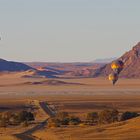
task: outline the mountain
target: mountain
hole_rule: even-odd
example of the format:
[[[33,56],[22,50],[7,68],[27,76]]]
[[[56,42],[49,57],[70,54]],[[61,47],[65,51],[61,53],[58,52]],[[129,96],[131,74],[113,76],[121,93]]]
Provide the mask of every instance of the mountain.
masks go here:
[[[28,62],[24,63],[36,69],[41,71],[43,70],[48,72],[51,71],[49,72],[53,72],[57,73],[54,75],[59,75],[61,77],[66,77],[70,78],[71,76],[71,78],[80,77],[93,77],[93,73],[94,74],[96,69],[98,69],[106,64],[102,63],[85,62],[78,62],[64,63],[60,63],[54,62],[56,63],[46,62]]]
[[[120,76],[120,77],[131,78],[140,78],[140,42],[138,43],[132,48],[133,49],[127,52],[118,59],[121,60],[124,62],[124,68],[121,73]],[[111,63],[110,63],[108,64],[107,64],[104,66],[96,70],[96,72],[94,74],[95,77],[100,76],[106,76],[110,74],[112,72],[111,67]]]
[[[15,72],[19,73],[17,72],[22,72],[23,75],[20,76],[26,78],[26,77],[31,78],[48,77],[46,78],[56,78],[57,73],[53,71],[49,70],[51,71],[41,70],[39,70],[37,69],[22,63],[17,62],[7,61],[3,59],[0,59],[0,72]]]
[[[6,71],[10,72],[21,71],[25,71],[31,69],[35,69],[25,64],[17,62],[7,61],[3,59],[0,59],[0,72]]]

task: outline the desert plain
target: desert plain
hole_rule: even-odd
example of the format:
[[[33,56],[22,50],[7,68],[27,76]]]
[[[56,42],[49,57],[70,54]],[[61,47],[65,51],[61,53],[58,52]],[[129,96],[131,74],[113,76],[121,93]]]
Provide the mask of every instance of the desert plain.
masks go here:
[[[8,74],[2,74],[0,77],[0,112],[22,110],[33,110],[30,106],[33,102],[39,102],[36,103],[39,109],[35,110],[36,116],[35,122],[29,126],[25,127],[21,126],[12,127],[8,128],[0,128],[0,140],[59,140],[109,140],[140,140],[140,117],[135,118],[127,121],[122,122],[118,122],[111,124],[92,126],[74,126],[54,128],[47,128],[47,120],[50,116],[38,104],[40,102],[45,102],[57,111],[64,111],[82,118],[89,112],[99,112],[106,109],[116,108],[120,113],[126,111],[132,111],[140,113],[140,79],[130,79],[120,78],[116,85],[113,87],[106,77],[100,78],[59,78],[55,79],[39,78],[23,78],[22,75],[24,73],[10,73]]]

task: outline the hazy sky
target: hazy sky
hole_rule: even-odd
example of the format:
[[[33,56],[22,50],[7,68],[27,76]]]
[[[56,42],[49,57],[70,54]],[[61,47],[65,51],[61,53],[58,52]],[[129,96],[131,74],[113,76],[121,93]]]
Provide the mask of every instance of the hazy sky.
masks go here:
[[[140,0],[0,0],[0,35],[2,39],[0,42],[0,57],[6,59],[10,60],[23,61],[58,61],[92,61],[97,58],[117,57],[121,55],[139,41],[140,41]]]

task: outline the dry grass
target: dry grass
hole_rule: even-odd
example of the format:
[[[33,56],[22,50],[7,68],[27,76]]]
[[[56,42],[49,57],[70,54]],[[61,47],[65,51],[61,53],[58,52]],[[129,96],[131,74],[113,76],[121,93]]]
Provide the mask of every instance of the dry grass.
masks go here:
[[[0,140],[20,140],[16,138],[17,137],[11,136],[0,136]]]
[[[99,140],[97,139],[104,140],[139,140],[140,138],[140,118],[136,118],[125,122],[120,122],[112,124],[99,126],[85,126],[81,127],[79,126],[64,128],[55,128],[48,130],[47,129],[36,133],[34,135],[42,139],[43,140],[81,140]],[[55,137],[56,136],[58,137]]]

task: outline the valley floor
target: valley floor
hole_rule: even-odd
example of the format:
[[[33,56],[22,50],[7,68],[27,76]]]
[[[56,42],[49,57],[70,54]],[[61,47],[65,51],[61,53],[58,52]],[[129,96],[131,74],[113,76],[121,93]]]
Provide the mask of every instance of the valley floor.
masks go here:
[[[28,101],[32,100],[43,101],[47,101],[50,105],[55,107],[58,111],[65,111],[70,113],[70,114],[78,116],[82,118],[86,113],[93,111],[99,111],[110,108],[115,108],[119,110],[119,112],[129,111],[133,111],[140,112],[140,80],[136,79],[120,79],[116,85],[117,86],[112,86],[107,79],[103,78],[96,79],[92,78],[88,79],[84,78],[80,79],[58,79],[61,81],[72,83],[81,83],[69,85],[61,83],[61,85],[46,85],[42,84],[38,85],[32,85],[27,83],[36,82],[41,82],[47,79],[41,78],[22,78],[17,74],[13,75],[4,75],[0,77],[0,111],[16,110],[25,105]],[[47,125],[42,128],[35,131],[31,134],[34,139],[47,140],[94,140],[98,139],[103,140],[139,140],[140,138],[140,117],[124,122],[120,122],[112,124],[99,126],[70,126],[67,128],[54,128],[48,129]],[[18,131],[14,129],[7,128],[0,132],[3,132],[0,137],[0,140],[18,140],[21,138],[16,138],[13,134],[21,133],[30,128],[19,128]],[[43,112],[37,112],[37,118],[43,121],[46,117]]]

